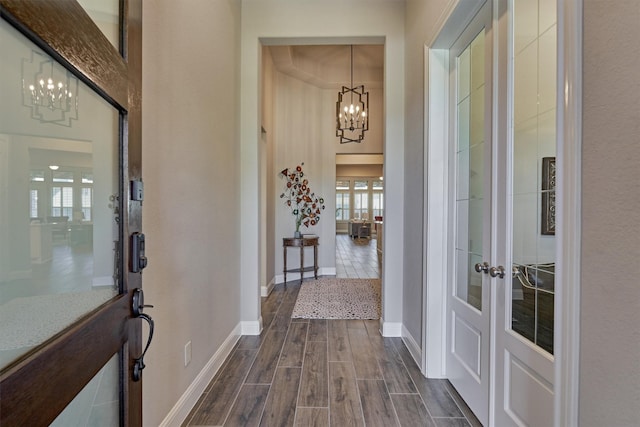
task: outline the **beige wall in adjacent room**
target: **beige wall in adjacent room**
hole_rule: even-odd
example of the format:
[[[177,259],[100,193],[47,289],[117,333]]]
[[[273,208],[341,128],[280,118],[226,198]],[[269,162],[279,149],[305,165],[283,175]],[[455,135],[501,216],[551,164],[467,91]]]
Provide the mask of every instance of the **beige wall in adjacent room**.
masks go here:
[[[580,355],[580,425],[584,427],[609,426],[640,426],[640,285],[637,280],[640,275],[640,198],[640,46],[640,3],[635,0],[584,1],[583,104],[582,212],[582,265]]]
[[[155,306],[145,311],[155,319],[154,339],[145,359],[143,402],[145,426],[158,426],[165,418],[238,325],[240,320],[239,247],[240,243],[238,117],[239,83],[239,35],[240,3],[233,0],[191,0],[184,2],[169,0],[144,1],[143,64],[143,177],[145,184],[145,198],[143,208],[143,229],[147,237],[146,253],[150,262],[143,274],[146,302]],[[184,347],[189,340],[192,344],[192,361],[184,367]]]

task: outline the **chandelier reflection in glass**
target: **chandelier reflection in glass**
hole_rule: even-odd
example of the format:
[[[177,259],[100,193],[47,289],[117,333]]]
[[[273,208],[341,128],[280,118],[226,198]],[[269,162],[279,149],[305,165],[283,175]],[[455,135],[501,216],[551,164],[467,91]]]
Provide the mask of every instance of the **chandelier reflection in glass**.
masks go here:
[[[353,82],[353,44],[350,47],[350,87],[343,86],[341,91],[338,94],[338,100],[336,104],[336,136],[340,138],[340,144],[353,142],[360,143],[364,137],[364,132],[368,130],[369,119],[368,114],[368,103],[369,93],[365,91],[364,85],[354,87]]]
[[[78,119],[78,79],[62,66],[43,53],[32,50],[30,58],[22,59],[22,95],[23,105],[31,109],[31,117],[43,123],[49,123],[68,127],[72,126],[70,121]]]

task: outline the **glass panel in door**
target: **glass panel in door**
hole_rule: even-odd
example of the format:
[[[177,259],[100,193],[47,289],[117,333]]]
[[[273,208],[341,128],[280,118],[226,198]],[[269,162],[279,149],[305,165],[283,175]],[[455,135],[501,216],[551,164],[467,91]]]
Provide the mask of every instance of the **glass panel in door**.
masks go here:
[[[485,214],[485,173],[484,169],[485,159],[484,99],[485,85],[484,76],[485,34],[482,30],[459,56],[457,62],[457,75],[458,87],[456,103],[457,117],[457,145],[455,150],[457,179],[456,187],[457,236],[455,253],[457,278],[455,293],[457,297],[479,310],[482,306],[482,275],[475,270],[475,265],[481,265],[487,257],[483,257]]]
[[[120,51],[120,6],[121,0],[78,0],[78,2],[102,32],[116,49]]]
[[[115,257],[119,232],[118,217],[119,169],[119,112],[52,58],[21,35],[4,21],[0,21],[0,73],[2,77],[0,89],[0,225],[0,368],[4,368],[15,360],[60,332],[119,293]]]
[[[556,17],[555,2],[536,1],[526,2],[513,1],[513,94],[512,201],[512,255],[511,324],[512,330],[548,352],[553,353],[555,268],[556,255],[555,251],[556,115]]]

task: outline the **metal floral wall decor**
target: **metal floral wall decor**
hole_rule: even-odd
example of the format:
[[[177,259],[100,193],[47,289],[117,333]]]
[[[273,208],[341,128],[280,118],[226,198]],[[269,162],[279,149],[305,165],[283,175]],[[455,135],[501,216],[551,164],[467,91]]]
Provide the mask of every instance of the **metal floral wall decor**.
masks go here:
[[[300,228],[301,224],[307,227],[316,225],[320,220],[321,214],[325,207],[323,198],[316,195],[310,188],[308,179],[305,175],[302,168],[304,162],[294,168],[286,168],[279,173],[280,178],[285,179],[285,187],[283,192],[279,197],[284,200],[285,205],[289,207],[295,219],[295,232],[294,237],[298,238],[301,237]]]

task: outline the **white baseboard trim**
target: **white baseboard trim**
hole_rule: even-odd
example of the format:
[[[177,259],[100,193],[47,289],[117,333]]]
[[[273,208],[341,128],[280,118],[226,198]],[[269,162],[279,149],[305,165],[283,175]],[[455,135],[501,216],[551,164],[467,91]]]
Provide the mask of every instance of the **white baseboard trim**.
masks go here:
[[[383,337],[402,337],[402,323],[398,322],[385,322],[382,318],[380,319],[381,325],[381,332]]]
[[[275,285],[275,278],[274,278],[266,285],[262,285],[261,288],[261,297],[268,297],[269,295],[272,291]]]
[[[336,267],[323,267],[318,269],[318,276],[336,276]],[[293,273],[287,273],[287,282],[292,282],[300,280],[300,273],[295,272]],[[279,274],[275,276],[274,280],[276,284],[284,283],[284,274]],[[313,278],[314,276],[313,270],[309,272],[304,272],[304,278]]]
[[[262,317],[257,321],[240,321],[240,335],[259,335],[262,330]]]
[[[109,276],[96,276],[98,277],[93,277],[92,282],[92,287],[113,286],[114,286],[114,282],[113,277]]]
[[[402,339],[418,367],[423,368],[421,367],[422,361],[422,352],[421,348],[416,341],[403,324],[402,327]]]
[[[241,325],[238,324],[196,377],[171,410],[160,424],[160,427],[180,427],[196,404],[204,391],[233,349],[240,337]]]
[[[16,270],[8,272],[6,276],[6,281],[18,280],[31,279],[32,275],[32,270],[28,269],[30,270]]]

